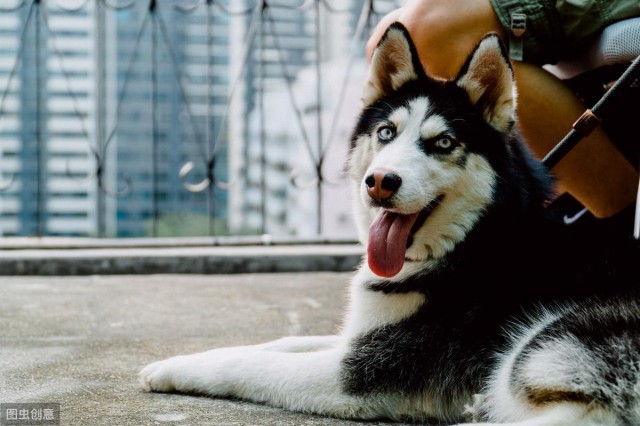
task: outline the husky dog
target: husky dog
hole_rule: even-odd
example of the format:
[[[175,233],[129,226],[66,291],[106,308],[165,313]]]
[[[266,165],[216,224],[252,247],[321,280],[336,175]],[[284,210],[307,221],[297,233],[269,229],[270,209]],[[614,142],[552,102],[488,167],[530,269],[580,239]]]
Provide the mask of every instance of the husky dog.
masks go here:
[[[340,336],[290,337],[257,346],[227,348],[155,362],[140,371],[143,384],[150,391],[192,393],[244,399],[298,411],[352,419],[384,418],[444,424],[479,422],[534,426],[640,424],[640,301],[632,286],[638,281],[622,263],[639,259],[637,251],[618,250],[605,235],[576,231],[554,219],[544,203],[552,197],[552,181],[544,167],[531,156],[518,138],[515,122],[514,74],[498,36],[487,35],[470,55],[455,81],[437,80],[426,75],[406,28],[396,23],[389,28],[374,52],[363,96],[363,109],[354,130],[347,167],[355,192],[355,210],[367,255],[352,282],[349,310]]]

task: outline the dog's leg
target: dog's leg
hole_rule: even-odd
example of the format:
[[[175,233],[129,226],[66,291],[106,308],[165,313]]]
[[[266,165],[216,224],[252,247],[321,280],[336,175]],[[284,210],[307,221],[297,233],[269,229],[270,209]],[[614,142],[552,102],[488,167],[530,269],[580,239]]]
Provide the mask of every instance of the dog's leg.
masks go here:
[[[505,423],[472,423],[456,426],[491,426],[495,425],[506,426],[573,426],[577,425],[584,426],[596,426],[615,425],[619,424],[614,415],[606,410],[580,403],[562,403],[539,409],[539,415],[525,420]]]
[[[271,342],[256,346],[258,348],[265,350],[280,352],[288,352],[292,353],[299,352],[307,352],[327,350],[337,348],[343,341],[343,336],[332,335],[330,336],[295,336],[285,337]]]
[[[348,418],[363,418],[376,417],[373,412],[361,398],[348,395],[342,391],[341,378],[341,362],[346,346],[340,345],[335,348],[312,352],[305,351],[312,347],[327,347],[328,343],[335,344],[336,338],[308,338],[295,342],[291,338],[264,345],[219,349],[193,355],[179,356],[148,365],[140,373],[143,384],[151,391],[169,392],[173,391],[227,397],[235,397],[256,402],[260,402],[292,410]],[[294,349],[298,351],[283,353],[283,349]]]

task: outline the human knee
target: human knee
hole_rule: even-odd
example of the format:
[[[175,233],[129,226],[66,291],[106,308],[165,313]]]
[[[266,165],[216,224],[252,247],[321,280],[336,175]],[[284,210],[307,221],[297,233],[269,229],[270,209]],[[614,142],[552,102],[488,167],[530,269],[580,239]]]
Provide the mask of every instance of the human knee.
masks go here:
[[[431,75],[443,78],[454,78],[471,50],[486,33],[492,31],[501,34],[502,29],[489,0],[475,0],[471,2],[464,0],[409,0],[405,6],[390,13],[382,19],[371,37],[367,46],[368,54],[372,51],[384,31],[380,28],[385,28],[395,21],[402,23],[408,30],[415,44],[422,63],[427,72]]]
[[[458,64],[461,55],[459,46],[463,37],[456,27],[455,23],[440,11],[436,10],[430,10],[420,16],[408,15],[402,22],[408,30],[415,44],[421,61],[427,72],[431,75],[444,78],[451,78],[458,68],[452,64]]]

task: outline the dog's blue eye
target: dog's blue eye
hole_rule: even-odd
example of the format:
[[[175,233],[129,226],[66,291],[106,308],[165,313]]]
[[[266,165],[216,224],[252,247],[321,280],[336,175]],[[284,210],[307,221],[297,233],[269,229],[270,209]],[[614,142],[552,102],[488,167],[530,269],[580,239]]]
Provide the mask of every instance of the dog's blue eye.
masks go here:
[[[455,144],[455,142],[451,137],[447,136],[442,136],[434,140],[433,146],[438,149],[444,151],[448,151],[454,148]]]
[[[389,126],[384,126],[380,128],[379,128],[377,132],[378,138],[383,142],[387,142],[394,138],[395,136],[395,129]]]

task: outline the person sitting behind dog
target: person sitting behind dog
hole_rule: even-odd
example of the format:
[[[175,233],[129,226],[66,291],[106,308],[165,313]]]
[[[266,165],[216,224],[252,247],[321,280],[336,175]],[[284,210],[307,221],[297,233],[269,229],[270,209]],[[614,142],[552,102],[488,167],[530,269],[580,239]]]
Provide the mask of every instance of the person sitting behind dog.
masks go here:
[[[640,15],[640,2],[628,0],[583,0],[579,1],[507,0],[408,0],[404,6],[392,11],[382,18],[373,31],[367,43],[367,55],[368,59],[388,26],[396,20],[406,26],[415,42],[422,63],[428,74],[447,79],[453,79],[469,53],[487,32],[496,32],[508,48],[513,62],[518,94],[517,113],[522,136],[536,157],[542,158],[569,132],[573,123],[586,109],[574,92],[541,65],[554,63],[588,43],[605,27],[617,21]],[[591,212],[594,217],[612,222],[624,218],[623,229],[630,234],[633,226],[632,211],[637,196],[638,172],[617,149],[600,127],[583,140],[553,168],[558,181],[560,193],[566,191]]]

